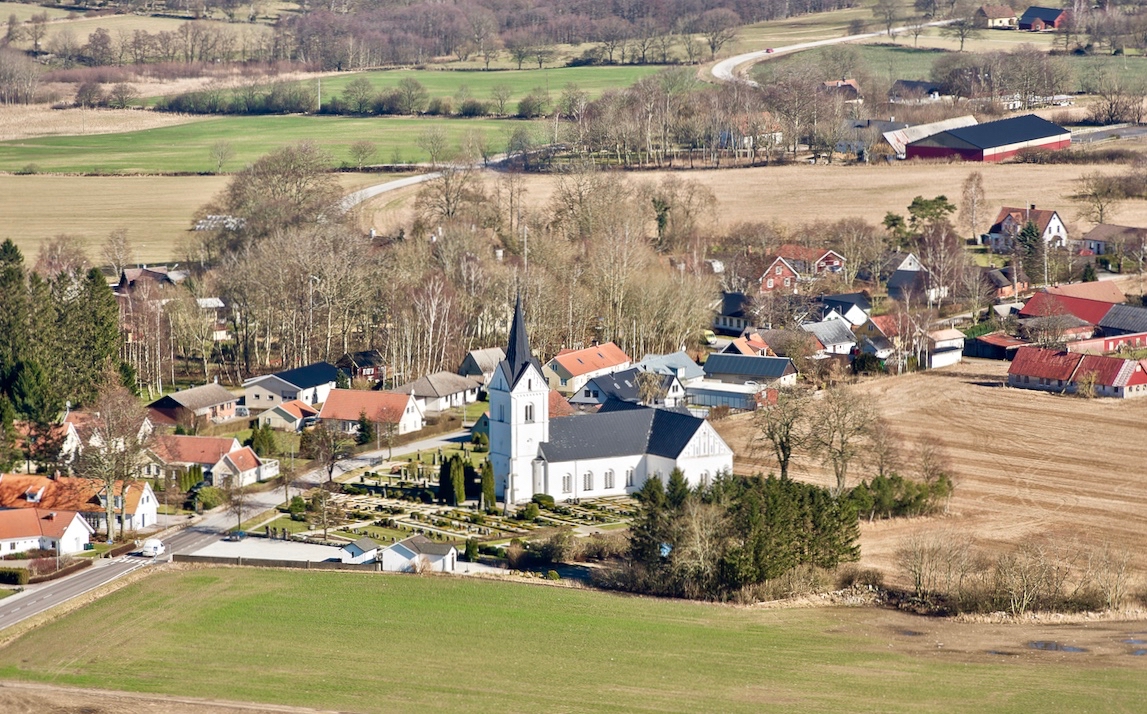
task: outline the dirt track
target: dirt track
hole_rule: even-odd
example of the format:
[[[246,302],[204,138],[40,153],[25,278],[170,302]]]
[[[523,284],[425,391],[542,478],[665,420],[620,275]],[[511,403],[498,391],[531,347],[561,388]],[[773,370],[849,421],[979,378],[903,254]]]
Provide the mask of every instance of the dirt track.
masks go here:
[[[921,529],[948,532],[954,537],[983,543],[1018,544],[1034,538],[1050,537],[1061,543],[1106,544],[1130,548],[1136,571],[1147,572],[1147,533],[1143,527],[1147,493],[1147,400],[1091,400],[1002,387],[1008,363],[973,359],[946,370],[873,380],[855,387],[875,395],[882,413],[903,437],[909,459],[914,445],[930,439],[943,443],[951,457],[956,487],[947,516],[862,523],[862,563],[892,572],[892,555],[905,537]],[[740,456],[751,432],[751,417],[735,417],[719,427]],[[829,484],[830,476],[818,463],[804,458],[797,466],[793,477]],[[737,472],[767,471],[776,467],[772,460],[737,457]],[[850,484],[870,474],[863,464],[850,472]]]
[[[150,714],[248,714],[255,712],[294,714],[317,714],[320,710],[306,708],[232,702],[222,702],[180,697],[165,697],[125,692],[106,691],[17,682],[0,682],[0,710],[8,714],[136,714],[144,711]]]

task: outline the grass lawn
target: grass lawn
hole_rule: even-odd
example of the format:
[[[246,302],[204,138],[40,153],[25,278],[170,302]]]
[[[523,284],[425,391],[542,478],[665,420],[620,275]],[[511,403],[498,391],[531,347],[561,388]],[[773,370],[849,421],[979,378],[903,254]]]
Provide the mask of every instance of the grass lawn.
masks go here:
[[[412,535],[411,532],[396,529],[386,528],[375,526],[365,526],[354,529],[364,533],[369,537],[381,544],[389,544],[392,538],[398,542]],[[348,530],[336,530],[333,534],[353,541],[364,536],[352,533]]]
[[[180,125],[116,134],[42,137],[0,142],[0,171],[16,171],[34,162],[41,172],[89,173],[94,172],[119,173],[202,172],[213,171],[215,167],[210,155],[212,145],[221,140],[231,140],[235,153],[227,168],[236,169],[276,149],[305,139],[313,140],[333,155],[335,165],[350,161],[349,148],[353,142],[364,139],[374,142],[378,148],[376,162],[422,162],[430,158],[416,143],[417,135],[426,128],[437,125],[445,131],[451,146],[458,146],[464,133],[473,130],[484,132],[489,145],[498,152],[504,147],[508,133],[525,123],[517,120],[420,118],[404,117],[358,118],[304,116],[268,116],[264,117],[226,117]]]
[[[466,423],[471,425],[489,409],[489,401],[480,401],[469,404],[464,407],[465,411],[465,419]]]
[[[342,74],[322,80],[323,97],[339,95],[350,81],[360,77],[367,77],[378,91],[395,88],[401,79],[413,77],[422,83],[431,97],[446,97],[457,99],[460,88],[466,87],[473,98],[486,102],[491,101],[491,89],[497,85],[507,85],[514,91],[506,111],[514,111],[519,100],[535,88],[547,89],[555,101],[567,84],[574,84],[593,98],[600,96],[606,89],[627,87],[643,77],[664,69],[658,66],[588,66],[494,71],[424,70],[389,70]]]
[[[924,628],[928,622],[863,608],[751,610],[478,580],[218,568],[157,573],[33,631],[0,651],[0,677],[68,685],[370,712],[494,711],[633,712],[879,711],[883,712],[1136,710],[1141,706],[1143,668],[1128,655],[1125,663],[1075,656],[996,657],[922,648],[912,655],[903,636],[879,623],[883,617]],[[348,657],[361,662],[348,677]]]
[[[271,522],[268,522],[269,514],[266,512],[244,522],[239,530],[264,533],[264,526],[282,530],[284,529],[290,533],[299,533],[310,529],[308,523],[304,521],[294,521],[286,514],[281,514]]]

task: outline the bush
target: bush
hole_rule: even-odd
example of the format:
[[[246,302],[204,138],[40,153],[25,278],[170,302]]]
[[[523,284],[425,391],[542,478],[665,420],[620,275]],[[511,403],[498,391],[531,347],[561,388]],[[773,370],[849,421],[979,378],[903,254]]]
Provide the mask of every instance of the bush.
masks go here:
[[[219,488],[208,486],[200,489],[197,494],[197,499],[200,506],[205,510],[210,510],[219,506],[223,503],[224,499],[223,493]]]
[[[557,581],[561,579],[560,574],[556,571],[551,569],[547,573],[547,579],[553,581]]]
[[[448,98],[439,98],[437,97],[430,100],[426,110],[426,114],[437,116],[447,116],[452,114],[452,101]]]
[[[16,585],[24,585],[28,584],[29,576],[29,571],[22,568],[0,568],[0,583]]]
[[[549,93],[543,88],[536,88],[519,101],[517,115],[522,118],[532,118],[545,115],[549,111],[550,105],[550,100]]]
[[[479,100],[470,98],[463,101],[459,107],[458,114],[463,117],[479,117],[489,115],[488,104]]]
[[[861,374],[879,373],[884,371],[884,367],[878,358],[872,354],[865,353],[857,356],[853,361],[852,366],[854,373]]]
[[[856,586],[882,588],[884,584],[884,577],[882,572],[871,568],[862,568],[854,564],[846,564],[839,569],[837,575],[837,589],[845,589]]]
[[[530,502],[522,509],[517,513],[519,520],[533,521],[539,517],[540,513],[537,503]]]
[[[468,562],[476,562],[478,559],[479,551],[478,542],[474,539],[467,539],[463,556]]]
[[[542,493],[536,493],[532,498],[532,502],[543,508],[550,510],[554,509],[556,505],[555,499],[550,495]]]

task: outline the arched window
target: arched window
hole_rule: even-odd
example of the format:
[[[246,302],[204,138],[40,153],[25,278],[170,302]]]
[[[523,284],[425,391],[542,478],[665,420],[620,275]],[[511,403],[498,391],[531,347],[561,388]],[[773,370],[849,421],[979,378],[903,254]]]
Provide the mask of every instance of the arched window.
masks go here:
[[[572,493],[572,488],[573,478],[572,474],[568,474],[563,475],[562,482],[562,493]]]
[[[582,490],[587,492],[594,490],[594,478],[592,472],[587,471],[583,476],[583,488]]]
[[[613,489],[615,486],[614,470],[607,470],[604,475],[604,489]]]
[[[528,423],[534,423],[534,404],[525,404],[525,421]]]
[[[635,470],[631,468],[626,470],[626,487],[630,487],[634,486],[635,478]]]

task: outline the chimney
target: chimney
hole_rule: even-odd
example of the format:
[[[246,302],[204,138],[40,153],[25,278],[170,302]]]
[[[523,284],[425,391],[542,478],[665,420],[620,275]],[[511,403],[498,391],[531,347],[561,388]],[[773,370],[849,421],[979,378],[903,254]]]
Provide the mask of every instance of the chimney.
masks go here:
[[[1034,204],[1029,204],[1029,210],[1036,210],[1036,204],[1032,203]]]
[[[47,516],[47,520],[54,520],[56,516],[56,512],[49,512]]]

